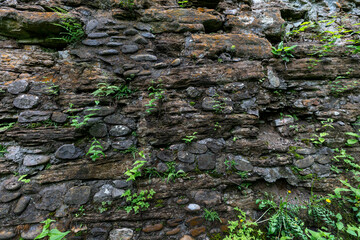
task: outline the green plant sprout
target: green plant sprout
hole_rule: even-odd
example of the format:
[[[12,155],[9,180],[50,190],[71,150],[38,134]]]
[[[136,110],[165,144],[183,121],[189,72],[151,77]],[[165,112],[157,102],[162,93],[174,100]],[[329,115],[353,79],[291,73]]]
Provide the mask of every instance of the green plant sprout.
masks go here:
[[[0,124],[0,132],[2,132],[10,129],[13,128],[14,124],[15,126],[15,122],[11,122],[13,123],[4,123]]]
[[[98,209],[100,213],[101,213],[105,212],[109,210],[108,207],[113,203],[110,201],[104,201],[100,203],[102,204],[101,205]]]
[[[204,207],[204,212],[203,217],[204,217],[206,221],[215,222],[213,221],[217,220],[221,223],[222,222],[217,212],[216,211],[212,211],[205,208]]]
[[[137,177],[140,177],[141,175],[141,169],[147,161],[142,160],[138,160],[133,164],[133,168],[131,169],[127,169],[127,171],[125,173],[126,176],[128,176],[128,179],[125,181],[130,181],[134,180],[135,181]],[[146,159],[145,155],[144,154],[142,150],[139,154],[140,155],[142,159]]]
[[[289,59],[294,57],[291,52],[293,52],[297,45],[294,45],[290,47],[285,47],[283,41],[282,41],[278,44],[278,48],[272,47],[272,53],[276,56],[281,57],[285,64],[289,62],[291,60]]]
[[[8,153],[7,148],[8,147],[0,144],[0,157],[4,157],[5,154]]]
[[[329,135],[328,133],[324,132],[323,132],[318,135],[314,134],[312,135],[316,138],[312,138],[310,139],[314,144],[319,145],[323,144],[326,140],[324,137]]]
[[[21,175],[18,180],[19,182],[28,183],[32,180],[29,179],[26,179],[27,175],[28,176],[26,173],[25,175]]]
[[[188,2],[188,0],[178,0],[178,3],[181,8],[185,8],[187,6]]]
[[[165,93],[164,89],[162,89],[162,80],[160,79],[155,82],[156,81],[151,81],[152,85],[148,88],[150,100],[148,104],[144,105],[147,107],[146,112],[149,114],[153,113],[153,111],[155,111],[157,107],[157,102],[161,102],[164,97],[164,93]]]
[[[122,197],[126,197],[126,202],[128,202],[129,206],[126,206],[125,209],[126,212],[129,213],[133,210],[136,215],[138,212],[143,211],[147,210],[150,206],[150,202],[149,204],[148,200],[152,199],[154,194],[156,193],[153,189],[147,190],[142,190],[138,193],[131,193],[131,189],[128,189],[122,196]]]
[[[50,226],[52,222],[56,222],[54,221],[56,220],[48,219],[40,223],[46,224],[43,227],[42,232],[33,240],[42,239],[48,237],[49,240],[61,240],[66,238],[64,237],[70,233],[70,231],[64,232],[62,232],[55,228],[50,230]]]
[[[53,25],[63,28],[66,31],[59,34],[63,36],[62,37],[56,38],[52,38],[54,39],[61,40],[67,43],[75,43],[80,41],[84,38],[85,34],[81,23],[79,23],[77,19],[72,16],[65,10],[59,7],[54,7],[56,8],[51,8],[53,11],[57,13],[60,17],[61,18],[60,23],[53,23]]]
[[[184,141],[185,141],[185,143],[189,144],[190,143],[196,139],[198,138],[195,136],[197,133],[198,132],[195,132],[191,135],[189,135],[181,139]]]
[[[95,161],[102,156],[105,157],[105,153],[102,150],[104,149],[101,145],[99,141],[95,138],[93,138],[93,141],[86,155],[86,156],[90,155],[90,159],[91,157],[92,161]]]

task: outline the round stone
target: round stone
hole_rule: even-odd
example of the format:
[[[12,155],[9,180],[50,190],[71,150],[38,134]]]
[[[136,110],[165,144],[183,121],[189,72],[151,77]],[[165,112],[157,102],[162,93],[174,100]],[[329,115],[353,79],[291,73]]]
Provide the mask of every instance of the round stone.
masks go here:
[[[124,125],[115,125],[117,126],[113,126],[110,130],[110,134],[111,136],[115,136],[115,137],[128,135],[131,131],[130,128]]]
[[[94,124],[90,129],[89,132],[92,136],[97,137],[105,137],[107,134],[107,125],[103,123],[96,123],[98,124]]]
[[[50,161],[50,156],[42,155],[26,155],[24,158],[23,165],[26,166],[30,167],[39,165],[44,164]]]
[[[56,152],[55,154],[56,158],[68,160],[73,159],[75,159],[79,157],[83,154],[81,150],[75,147],[75,146],[71,144],[68,144],[61,146]]]
[[[7,89],[9,93],[14,94],[18,94],[26,91],[28,87],[29,84],[28,83],[26,80],[17,80],[19,81],[15,81],[11,83],[10,83]]]
[[[32,95],[24,94],[15,98],[13,104],[16,107],[22,109],[30,109],[34,107],[34,106],[38,104],[39,98],[39,97]]]

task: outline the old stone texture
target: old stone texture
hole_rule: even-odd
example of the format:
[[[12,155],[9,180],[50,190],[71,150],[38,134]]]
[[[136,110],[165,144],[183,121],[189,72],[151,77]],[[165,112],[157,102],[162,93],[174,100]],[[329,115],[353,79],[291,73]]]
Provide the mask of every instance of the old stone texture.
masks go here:
[[[257,59],[269,58],[272,56],[271,51],[271,45],[266,39],[258,37],[253,34],[224,34],[218,35],[199,34],[190,36],[189,43],[186,47],[187,56],[190,57],[192,56],[197,57],[201,55],[212,59],[220,57],[220,53],[226,53],[226,52],[234,54],[235,57],[239,57]]]
[[[342,177],[329,170],[334,148],[342,148],[348,137],[344,133],[357,131],[360,101],[358,55],[349,53],[346,45],[350,39],[344,39],[325,56],[319,58],[310,54],[324,43],[312,38],[317,29],[307,30],[299,36],[284,35],[306,21],[317,21],[321,31],[332,30],[318,22],[336,14],[346,28],[357,30],[352,25],[359,21],[358,1],[339,1],[341,9],[332,1],[259,1],[189,0],[186,7],[179,7],[178,1],[162,0],[138,0],[130,12],[119,0],[81,0],[17,1],[1,1],[0,22],[0,151],[7,150],[0,157],[0,239],[33,239],[43,230],[40,222],[51,216],[56,217],[56,227],[63,231],[74,230],[72,234],[83,232],[83,239],[207,239],[209,233],[228,231],[226,219],[235,219],[237,214],[230,210],[237,206],[246,211],[249,216],[260,216],[255,200],[265,192],[272,192],[277,198],[291,189],[295,193],[301,189],[298,199],[305,200],[312,187],[316,191],[327,193],[340,186],[338,180]],[[55,25],[62,17],[48,8],[60,5],[83,25],[86,35],[78,43],[68,44],[56,39],[64,29]],[[151,189],[157,192],[148,202],[150,207],[139,214],[127,213],[124,209],[131,204],[121,195],[126,191],[136,194]],[[271,53],[271,46],[276,47],[285,36],[285,46],[297,45],[288,64]],[[334,120],[322,147],[314,145],[310,139],[322,129],[322,122],[330,118]],[[140,157],[140,152],[146,156],[141,175],[134,181],[128,182],[126,173]],[[93,161],[86,154],[95,138],[102,144],[105,156]],[[205,222],[202,215],[205,208],[216,211],[224,221],[220,224]],[[107,92],[95,97],[92,93],[99,89],[100,83],[108,85]],[[347,152],[358,159],[359,147],[346,146]],[[30,183],[23,183],[11,175],[15,172],[28,177]],[[72,119],[86,122],[79,128],[71,126]],[[253,185],[238,191],[236,187],[248,182]],[[186,176],[165,180],[169,176],[180,176],[179,170],[186,172]],[[103,213],[99,211],[104,201],[110,201]],[[150,115],[146,110],[152,105],[154,109]],[[189,136],[194,136],[190,143],[184,143]],[[340,91],[334,84],[335,80],[340,82]],[[314,181],[308,177],[316,175],[318,179]],[[15,122],[11,128],[3,127]]]
[[[87,203],[89,200],[91,191],[91,187],[87,186],[80,186],[78,187],[74,187],[69,189],[65,196],[64,201],[66,204],[73,205],[81,205]]]

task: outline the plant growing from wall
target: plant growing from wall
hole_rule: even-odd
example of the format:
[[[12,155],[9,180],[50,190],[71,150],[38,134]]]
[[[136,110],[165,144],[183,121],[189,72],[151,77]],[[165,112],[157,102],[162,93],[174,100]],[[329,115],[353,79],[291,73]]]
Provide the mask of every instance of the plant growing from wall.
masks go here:
[[[15,123],[16,122],[11,122],[13,123],[4,123],[0,124],[0,132],[3,132],[10,129],[14,127]]]
[[[134,4],[134,0],[120,0],[120,7],[128,10],[132,10],[134,6],[135,2]]]
[[[104,154],[103,150],[104,149],[101,145],[99,141],[95,138],[93,138],[93,141],[86,155],[86,156],[90,155],[90,159],[91,157],[92,161],[95,161],[102,156],[105,156],[105,152]]]
[[[187,144],[188,144],[195,140],[196,139],[198,138],[195,136],[197,133],[198,132],[195,132],[191,135],[187,135],[186,137],[182,138],[183,141]]]
[[[3,157],[7,152],[7,146],[1,145],[0,143],[0,157]]]
[[[51,9],[60,16],[60,23],[54,23],[53,25],[57,26],[64,29],[66,31],[60,33],[61,37],[57,38],[52,38],[54,39],[61,40],[67,43],[75,43],[80,41],[84,38],[85,34],[81,23],[68,12],[62,8],[56,7]]]
[[[107,83],[99,83],[98,85],[98,89],[92,93],[92,95],[97,97],[112,96],[117,99],[119,100],[119,99],[127,97],[134,92],[130,89],[129,89],[127,85],[121,85],[119,86],[111,85]]]
[[[154,194],[156,193],[153,189],[147,190],[142,190],[138,193],[132,193],[130,189],[128,189],[122,196],[122,197],[126,197],[126,201],[129,205],[125,207],[126,212],[129,213],[133,210],[136,215],[138,212],[143,211],[147,210],[150,206],[150,202],[149,204],[148,200],[152,199]]]
[[[44,224],[42,231],[34,240],[47,238],[47,236],[49,240],[61,240],[66,238],[64,237],[70,233],[70,231],[64,232],[62,232],[55,228],[50,230],[50,226],[52,222],[56,222],[55,220],[49,219],[44,220],[46,221],[40,222]]]
[[[289,62],[291,60],[289,59],[295,57],[292,54],[292,53],[297,46],[298,45],[294,45],[289,47],[284,46],[284,44],[282,40],[278,45],[278,48],[272,47],[272,52],[275,56],[279,57],[283,60],[285,64]]]
[[[179,0],[177,1],[180,7],[183,8],[187,7],[187,6],[189,2],[188,0]]]
[[[270,236],[295,237],[299,239],[307,240],[307,236],[305,234],[302,228],[304,226],[304,222],[303,222],[297,217],[299,212],[299,207],[288,203],[288,198],[291,191],[288,191],[288,193],[284,199],[280,198],[279,204],[275,203],[272,199],[257,199],[255,203],[259,204],[259,208],[270,212],[274,212],[268,221],[268,235]]]
[[[240,209],[236,207],[234,208],[238,213],[238,220],[233,221],[229,221],[229,235],[224,238],[223,240],[252,240],[263,239],[263,233],[261,230],[257,230],[255,229],[258,225],[257,223],[246,219],[246,213]]]
[[[222,222],[217,212],[215,211],[209,210],[205,208],[204,207],[204,211],[203,216],[207,222],[208,221],[213,222],[217,220],[220,222]]]
[[[146,110],[147,113],[150,114],[154,112],[158,106],[158,105],[162,100],[164,97],[165,90],[161,87],[163,86],[162,81],[160,78],[159,80],[155,81],[151,81],[151,85],[148,89],[149,93],[149,97],[151,98],[148,104],[145,105],[147,109]]]

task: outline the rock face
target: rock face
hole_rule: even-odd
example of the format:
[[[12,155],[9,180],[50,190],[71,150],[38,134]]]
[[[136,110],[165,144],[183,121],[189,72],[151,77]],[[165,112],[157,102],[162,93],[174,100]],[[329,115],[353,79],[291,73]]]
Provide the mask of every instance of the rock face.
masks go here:
[[[351,146],[344,145],[350,137],[346,132],[359,132],[360,80],[359,55],[351,41],[358,39],[359,1],[332,0],[272,1],[190,0],[185,3],[173,0],[138,0],[133,6],[119,0],[56,0],[40,1],[0,0],[0,239],[33,239],[43,230],[41,222],[50,217],[58,221],[53,225],[62,231],[72,230],[67,239],[153,240],[160,239],[222,239],[226,236],[228,220],[236,219],[236,212],[230,210],[237,206],[251,216],[260,216],[255,200],[267,192],[277,197],[285,195],[292,188],[291,201],[303,201],[312,191],[330,193],[347,176],[333,172],[334,166],[344,169],[344,162],[331,161],[339,153],[332,149],[345,149],[356,161],[360,154],[358,143]],[[340,25],[348,31],[329,48],[318,38],[338,29]],[[216,211],[223,222],[208,222],[203,216],[205,209]],[[83,28],[84,34],[60,26],[64,20]],[[303,22],[313,22],[315,26],[297,32]],[[82,35],[72,44],[59,38]],[[58,14],[52,8],[57,5],[69,13]],[[272,46],[280,51],[283,56],[274,55]],[[297,45],[294,50],[286,54],[285,48]],[[330,16],[339,16],[333,23],[324,21],[334,19]],[[134,173],[137,179],[128,181]]]

